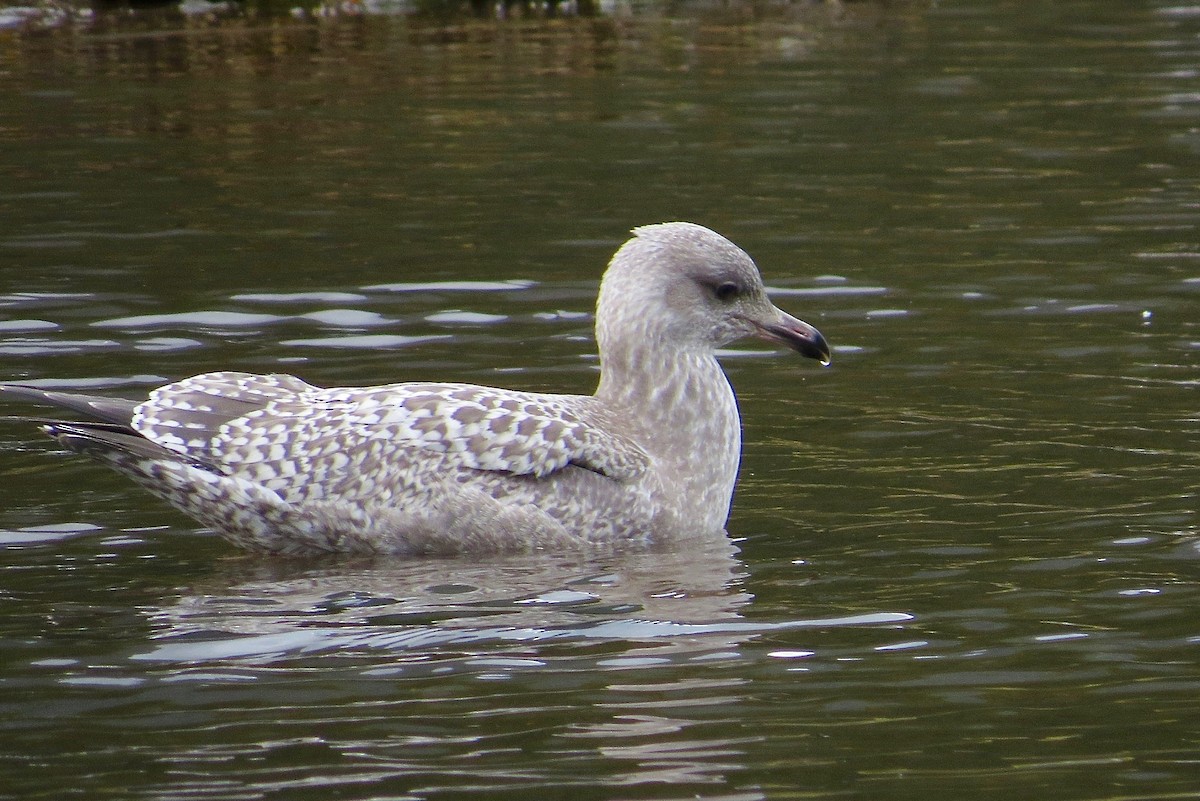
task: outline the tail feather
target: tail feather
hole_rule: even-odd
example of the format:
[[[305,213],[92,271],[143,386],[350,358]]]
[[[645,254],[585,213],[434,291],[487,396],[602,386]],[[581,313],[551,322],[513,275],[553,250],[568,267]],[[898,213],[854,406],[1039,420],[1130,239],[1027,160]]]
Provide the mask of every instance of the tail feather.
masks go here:
[[[139,402],[123,399],[47,390],[20,384],[0,384],[0,391],[15,398],[39,404],[54,406],[76,412],[95,420],[127,427],[131,424],[134,412]]]
[[[82,423],[59,421],[50,421],[42,424],[41,429],[67,449],[112,465],[120,469],[130,461],[166,461],[186,464],[212,471],[213,466],[195,458],[170,449],[148,440],[127,427],[108,423]]]
[[[195,456],[173,450],[146,438],[132,427],[134,411],[140,402],[122,399],[48,390],[20,384],[0,384],[0,393],[22,400],[61,408],[90,417],[90,421],[68,421],[38,417],[22,418],[40,425],[41,430],[69,450],[98,460],[126,473],[139,471],[137,464],[149,461],[165,461],[197,467],[219,473],[213,465]]]

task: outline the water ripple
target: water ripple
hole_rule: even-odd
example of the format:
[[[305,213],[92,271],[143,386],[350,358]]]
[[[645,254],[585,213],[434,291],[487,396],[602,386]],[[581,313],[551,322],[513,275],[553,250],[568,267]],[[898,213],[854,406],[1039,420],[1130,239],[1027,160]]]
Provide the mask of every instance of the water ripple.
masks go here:
[[[167,328],[255,328],[280,322],[288,318],[277,315],[222,311],[201,311],[195,312],[155,314],[116,318],[91,322],[92,326],[124,329]]]
[[[403,293],[442,292],[497,292],[530,289],[538,284],[534,280],[511,279],[500,281],[469,281],[403,282],[362,286],[363,291],[379,291]]]

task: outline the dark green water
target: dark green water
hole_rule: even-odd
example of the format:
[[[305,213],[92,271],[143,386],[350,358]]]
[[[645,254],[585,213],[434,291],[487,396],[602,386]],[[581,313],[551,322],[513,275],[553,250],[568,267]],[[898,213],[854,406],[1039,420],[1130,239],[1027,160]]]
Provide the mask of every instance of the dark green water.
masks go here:
[[[1200,321],[1200,8],[1172,2],[972,2],[626,14],[594,20],[481,22],[445,27],[387,16],[251,19],[229,13],[109,12],[40,30],[0,32],[0,377],[135,394],[159,382],[211,369],[286,370],[326,385],[438,378],[587,393],[595,383],[589,312],[602,265],[632,225],[689,218],[726,233],[756,256],[779,305],[819,326],[836,347],[831,370],[748,346],[725,359],[742,401],[747,447],[730,533],[737,549],[620,558],[542,557],[487,562],[289,562],[242,556],[103,468],[58,453],[26,423],[0,422],[0,797],[152,799],[761,798],[966,799],[1174,799],[1200,795],[1200,523],[1197,519]]]

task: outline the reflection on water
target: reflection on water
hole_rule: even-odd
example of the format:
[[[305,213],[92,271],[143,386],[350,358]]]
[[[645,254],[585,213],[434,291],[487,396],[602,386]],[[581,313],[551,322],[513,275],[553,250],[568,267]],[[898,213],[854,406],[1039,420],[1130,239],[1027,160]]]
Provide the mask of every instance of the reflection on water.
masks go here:
[[[641,554],[593,564],[548,557],[506,559],[484,565],[441,560],[307,570],[297,578],[279,577],[288,570],[258,561],[231,572],[253,574],[255,578],[220,576],[194,588],[172,605],[149,613],[162,643],[136,659],[186,663],[334,651],[347,654],[366,647],[397,651],[407,662],[424,663],[436,657],[443,666],[449,648],[531,645],[557,640],[619,643],[620,660],[643,660],[647,664],[685,658],[702,660],[758,634],[776,630],[898,623],[911,619],[904,613],[886,612],[825,619],[760,622],[743,622],[736,612],[752,599],[738,584],[740,568],[730,542],[705,543],[685,553]],[[497,657],[467,658],[461,667],[501,666]],[[512,666],[537,666],[537,660],[525,660]]]
[[[581,563],[545,557],[513,558],[485,566],[454,561],[307,563],[241,558],[190,572],[201,577],[168,593],[170,603],[153,607],[134,600],[163,594],[162,586],[127,587],[124,596],[56,610],[58,633],[22,652],[10,676],[35,688],[29,703],[58,698],[47,707],[29,706],[23,718],[29,726],[55,728],[56,705],[87,697],[88,704],[72,714],[72,727],[83,738],[100,742],[151,726],[156,734],[124,747],[125,764],[138,764],[142,793],[243,798],[288,790],[319,769],[325,781],[375,794],[420,786],[427,792],[493,792],[547,786],[711,785],[747,768],[747,754],[763,737],[738,721],[752,684],[745,670],[761,659],[797,664],[817,652],[773,645],[764,656],[748,656],[744,650],[762,636],[819,640],[841,630],[859,632],[859,642],[890,643],[908,614],[879,613],[806,620],[751,621],[739,614],[750,603],[741,563],[727,542],[688,553],[645,554]],[[150,631],[86,659],[56,656],[112,612],[126,629]],[[91,543],[114,552],[124,575],[148,544],[136,536]],[[121,775],[100,767],[103,757],[87,747],[74,756],[75,767],[99,770],[118,782]],[[38,786],[37,771],[27,765],[8,774],[15,787]],[[238,766],[227,779],[214,781],[211,771],[217,765]],[[87,582],[104,568],[92,557]]]
[[[241,556],[102,468],[58,453],[30,425],[0,419],[0,546],[2,794],[43,798],[68,786],[93,797],[176,799],[501,797],[532,794],[608,798],[1168,798],[1194,795],[1197,734],[1197,379],[1197,73],[1200,15],[1180,3],[856,3],[618,11],[595,19],[438,22],[385,15],[268,17],[224,11],[99,11],[48,31],[0,31],[0,65],[8,91],[0,122],[0,367],[4,378],[134,395],[159,382],[217,368],[293,372],[322,385],[429,378],[588,393],[596,382],[590,314],[602,265],[632,225],[683,217],[721,229],[756,256],[780,306],[819,325],[836,347],[834,367],[815,372],[749,344],[722,354],[744,409],[746,448],[728,549],[569,561],[548,556],[495,562],[270,562]]]
[[[677,625],[716,623],[733,618],[750,597],[736,586],[738,566],[731,544],[718,541],[686,554],[669,553],[626,557],[611,563],[590,564],[559,557],[510,558],[483,564],[445,560],[421,560],[307,569],[292,577],[287,565],[238,561],[231,571],[219,571],[175,603],[152,614],[158,635],[170,639],[199,632],[222,632],[232,634],[282,634],[292,630],[311,633],[313,647],[326,648],[325,636],[333,634],[341,645],[357,639],[364,630],[375,630],[383,643],[392,629],[421,638],[430,636],[429,624],[444,621],[449,629],[440,634],[446,643],[455,641],[455,630],[483,631],[470,639],[505,639],[504,631],[533,639],[548,627],[568,631],[567,621],[575,619],[581,633],[598,622],[633,617],[669,621]],[[202,644],[191,651],[205,658]],[[175,651],[155,652],[166,659]]]

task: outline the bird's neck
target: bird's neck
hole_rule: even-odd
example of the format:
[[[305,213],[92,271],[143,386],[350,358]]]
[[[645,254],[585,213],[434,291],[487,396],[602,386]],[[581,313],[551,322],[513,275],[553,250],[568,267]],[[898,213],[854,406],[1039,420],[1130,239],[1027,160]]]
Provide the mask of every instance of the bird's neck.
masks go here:
[[[686,508],[681,511],[695,526],[718,529],[724,525],[737,476],[741,447],[740,419],[734,394],[723,370],[709,348],[671,350],[613,346],[601,355],[601,380],[595,396],[604,406],[626,419],[638,433],[639,442],[655,461],[658,475],[677,486]]]

